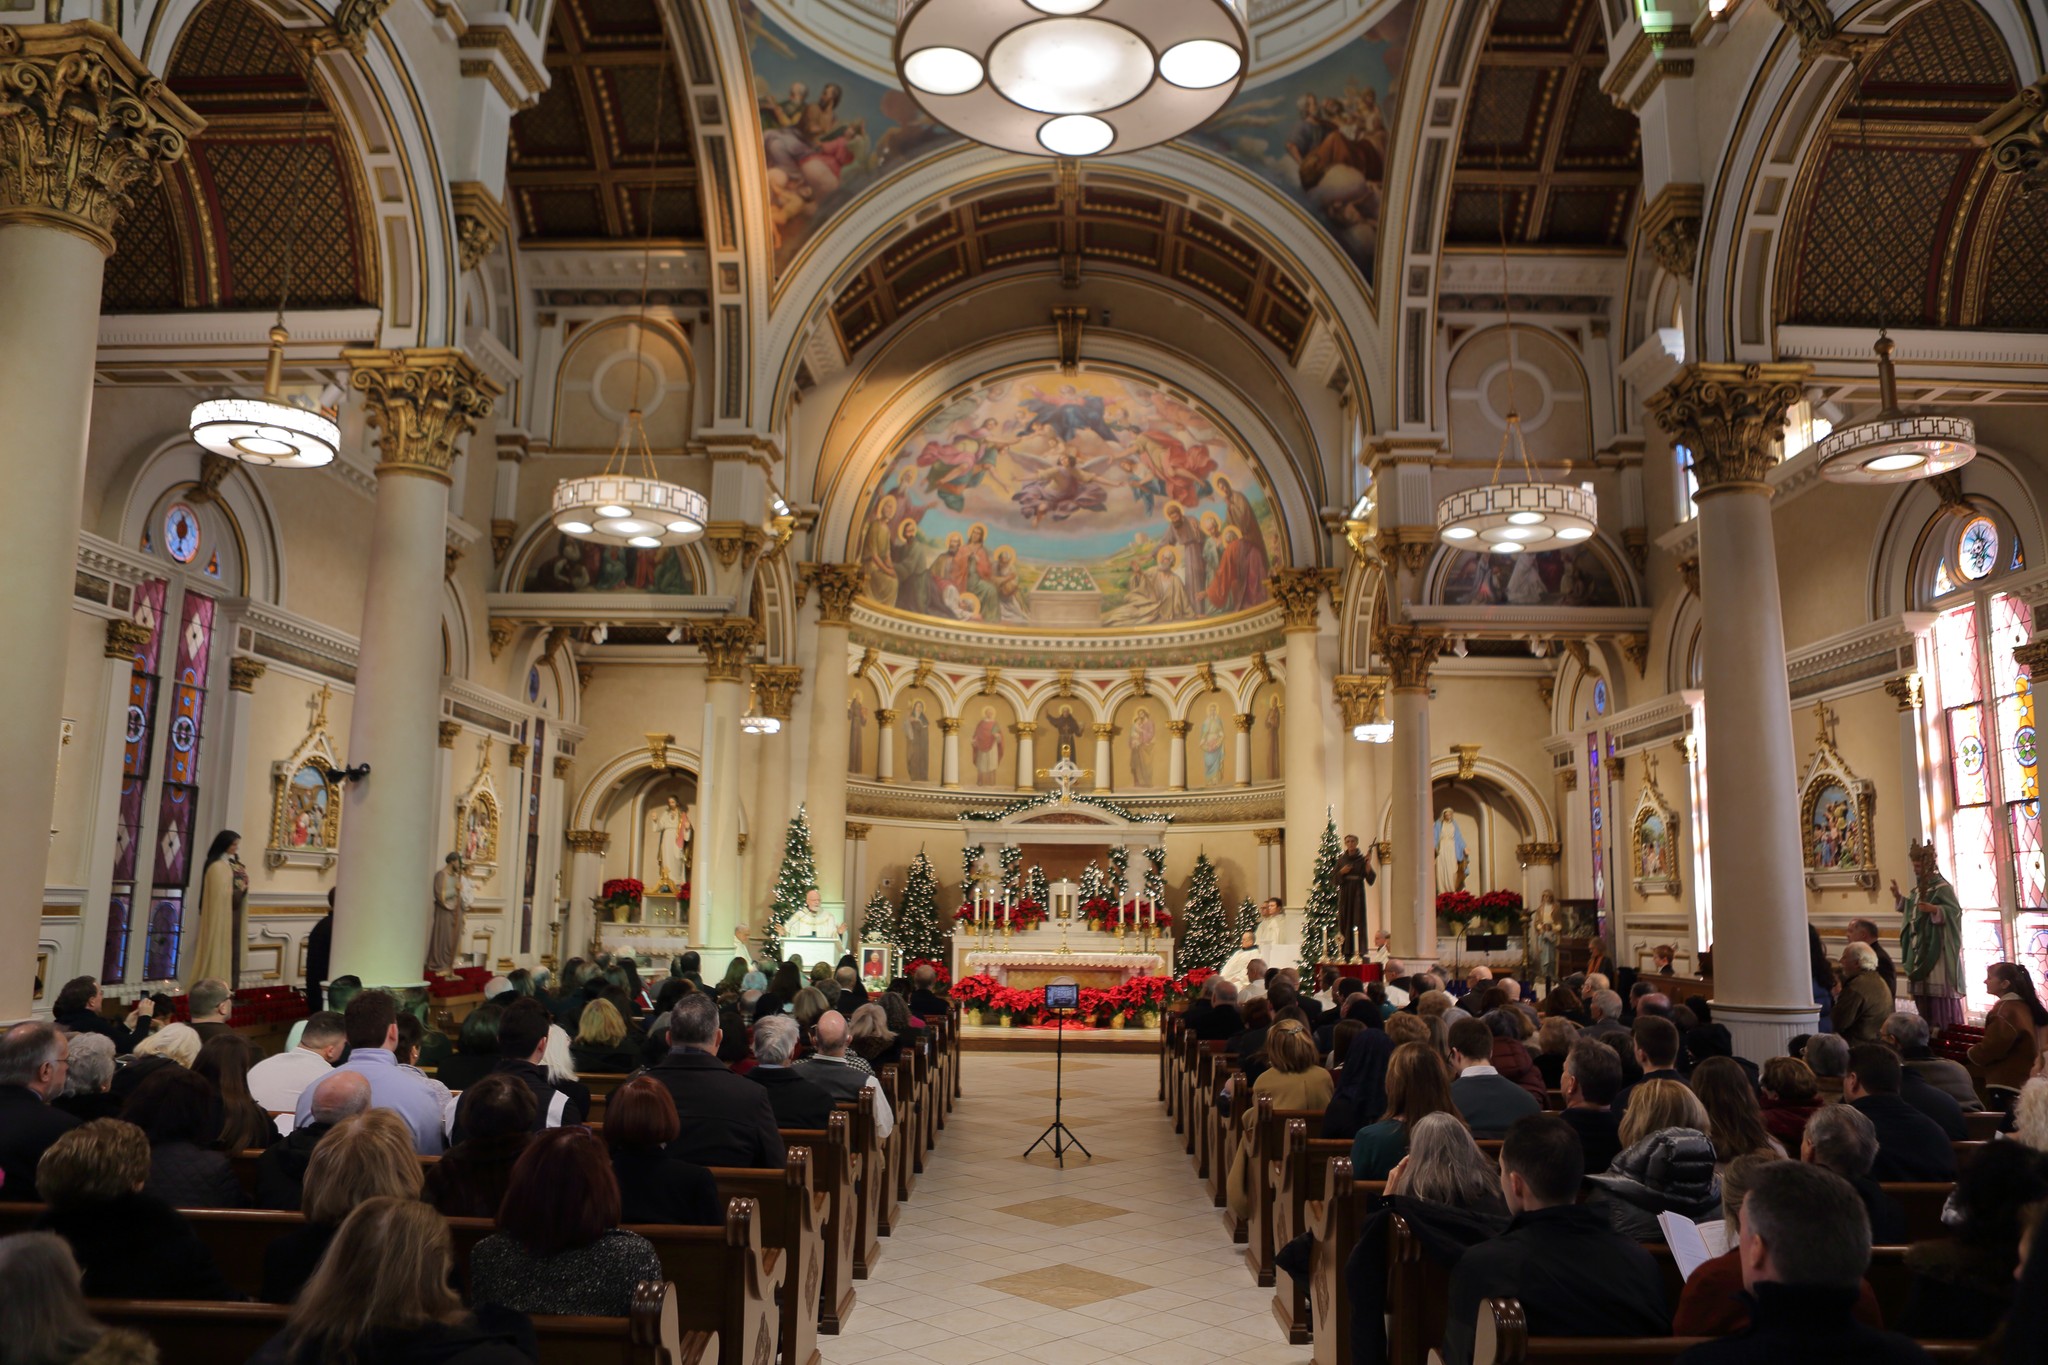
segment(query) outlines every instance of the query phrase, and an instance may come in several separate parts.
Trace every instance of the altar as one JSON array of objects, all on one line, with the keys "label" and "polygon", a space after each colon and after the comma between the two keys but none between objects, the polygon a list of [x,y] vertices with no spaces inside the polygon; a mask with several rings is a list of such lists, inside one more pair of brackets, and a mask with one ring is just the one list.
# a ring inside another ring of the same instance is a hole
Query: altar
[{"label": "altar", "polygon": [[965,934],[955,936],[954,976],[985,974],[1015,989],[1035,989],[1053,981],[1068,980],[1093,989],[1112,989],[1137,976],[1170,976],[1172,972],[1172,943],[1170,938],[1158,939],[1147,949],[1135,935],[1121,940],[1112,932],[1089,931],[1084,926],[1068,934],[1066,950],[1062,951],[1060,929],[1050,925],[1003,936],[993,935],[983,938]]},{"label": "altar", "polygon": [[678,955],[690,946],[688,916],[677,895],[654,891],[646,894],[630,920],[600,920],[595,927],[592,951],[616,954],[629,953],[637,958],[649,956],[665,959]]}]

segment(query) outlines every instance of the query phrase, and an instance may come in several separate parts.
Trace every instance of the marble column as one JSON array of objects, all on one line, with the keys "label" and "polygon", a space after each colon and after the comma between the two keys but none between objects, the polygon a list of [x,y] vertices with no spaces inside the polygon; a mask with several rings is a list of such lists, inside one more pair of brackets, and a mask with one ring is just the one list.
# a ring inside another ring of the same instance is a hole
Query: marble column
[{"label": "marble column", "polygon": [[1328,703],[1329,689],[1323,673],[1319,648],[1319,616],[1326,578],[1320,569],[1285,569],[1272,574],[1271,590],[1285,617],[1285,683],[1283,816],[1285,827],[1285,881],[1289,908],[1303,911],[1313,886],[1315,862],[1332,803],[1324,774],[1324,739],[1330,716]]},{"label": "marble column", "polygon": [[1446,643],[1445,637],[1404,625],[1390,625],[1381,629],[1375,647],[1389,670],[1390,718],[1394,727],[1391,790],[1392,893],[1387,914],[1395,955],[1405,958],[1434,959],[1436,952],[1429,763],[1429,671]]},{"label": "marble column", "polygon": [[[1916,843],[1926,840],[1933,821],[1928,807],[1928,785],[1921,776],[1925,770],[1927,748],[1925,728],[1922,713],[1923,689],[1921,675],[1914,673],[1887,680],[1883,689],[1897,704],[1902,785],[1900,791],[1918,793],[1915,799],[1903,802],[1901,810],[1907,842]],[[2023,646],[2015,652],[2015,658],[2027,667],[2027,659],[2023,653],[2030,646]],[[2048,670],[2042,670],[2044,681],[2048,681]]]},{"label": "marble column", "polygon": [[1251,734],[1255,719],[1251,712],[1234,714],[1235,739],[1234,744],[1235,786],[1246,787],[1251,786],[1252,762],[1252,743]]},{"label": "marble column", "polygon": [[1710,787],[1729,796],[1714,808],[1709,864],[1715,889],[1715,1019],[1729,1026],[1737,1054],[1759,1061],[1783,1053],[1790,1036],[1814,1030],[1817,1017],[1808,975],[1806,894],[1798,832],[1798,757],[1794,746],[1768,472],[1787,408],[1799,401],[1810,367],[1800,363],[1695,363],[1647,401],[1647,408],[1673,440],[1689,449],[1697,478],[1707,766]]},{"label": "marble column", "polygon": [[1187,790],[1187,736],[1192,726],[1192,721],[1182,719],[1169,721],[1168,786],[1170,790],[1183,791]]},{"label": "marble column", "polygon": [[596,948],[596,910],[592,902],[600,893],[604,877],[603,865],[610,841],[609,832],[591,829],[574,829],[564,832],[570,853],[567,879],[568,918],[562,950],[564,957],[590,957]]},{"label": "marble column", "polygon": [[[0,567],[9,588],[0,615],[8,644],[0,655],[0,774],[0,862],[10,873],[0,884],[0,942],[9,946],[0,971],[0,1021],[30,1013],[63,714],[66,652],[96,358],[103,269],[121,216],[136,195],[151,193],[162,166],[178,159],[203,123],[131,54],[114,31],[94,22],[0,27],[0,224],[0,431],[5,431],[8,500],[18,514],[0,546]],[[99,971],[98,955],[89,948],[90,971]]]},{"label": "marble column", "polygon": [[1092,727],[1094,738],[1094,766],[1093,789],[1101,794],[1113,791],[1113,779],[1112,768],[1114,725],[1108,722],[1097,722]]},{"label": "marble column", "polygon": [[804,586],[817,594],[816,658],[805,804],[813,835],[821,908],[838,918],[847,908],[844,834],[847,774],[844,759],[850,737],[847,712],[850,691],[848,652],[852,603],[864,585],[858,564],[811,563],[804,566]]},{"label": "marble column", "polygon": [[749,880],[750,903],[764,906],[772,896],[774,882],[779,870],[780,850],[787,826],[794,815],[789,800],[792,742],[789,728],[795,697],[801,685],[802,671],[800,666],[756,664],[751,671],[755,694],[762,713],[783,723],[775,734],[744,737],[742,751],[756,778],[752,824],[761,840],[774,840],[761,846],[775,851],[773,855],[752,859]]},{"label": "marble column", "polygon": [[956,790],[960,784],[960,762],[959,733],[962,721],[956,716],[940,717],[939,724],[942,734],[941,787]]},{"label": "marble column", "polygon": [[1283,830],[1276,828],[1260,828],[1253,831],[1258,847],[1259,872],[1258,877],[1259,893],[1257,899],[1263,900],[1275,897],[1284,897],[1284,884],[1282,878],[1282,864],[1284,852]]},{"label": "marble column", "polygon": [[877,725],[877,778],[879,782],[888,783],[895,781],[894,743],[895,727],[899,712],[892,708],[878,708],[875,714]]},{"label": "marble column", "polygon": [[[441,619],[450,472],[459,443],[490,410],[498,388],[460,350],[362,350],[343,351],[367,425],[381,434],[356,687],[348,739],[348,765],[369,764],[369,775],[347,787],[346,830],[340,851],[332,958],[333,976],[356,975],[368,986],[419,987],[432,914],[431,879],[440,866],[435,734],[442,667]],[[509,886],[515,859],[509,846],[499,856]]]},{"label": "marble column", "polygon": [[1019,721],[1012,728],[1017,740],[1018,772],[1016,787],[1017,791],[1030,791],[1034,788],[1036,770],[1035,743],[1036,721]]},{"label": "marble column", "polygon": [[746,787],[739,723],[746,697],[742,675],[759,630],[752,618],[721,618],[691,623],[690,637],[704,657],[706,682],[698,793],[701,826],[697,848],[698,865],[692,880],[692,945],[714,954],[724,952],[735,943],[735,930],[750,927],[757,907],[748,904],[741,861],[742,795]]}]

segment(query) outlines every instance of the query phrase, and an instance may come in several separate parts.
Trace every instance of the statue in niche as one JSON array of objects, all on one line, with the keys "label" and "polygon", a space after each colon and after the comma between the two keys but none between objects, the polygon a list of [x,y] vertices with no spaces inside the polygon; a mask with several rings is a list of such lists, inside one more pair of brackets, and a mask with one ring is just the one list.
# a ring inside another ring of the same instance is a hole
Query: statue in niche
[{"label": "statue in niche", "polygon": [[1470,860],[1465,838],[1448,808],[1440,813],[1436,827],[1434,847],[1435,889],[1438,894],[1465,889],[1470,867]]},{"label": "statue in niche", "polygon": [[650,838],[657,894],[674,894],[679,884],[687,883],[689,846],[694,836],[691,818],[672,794],[651,819]]}]

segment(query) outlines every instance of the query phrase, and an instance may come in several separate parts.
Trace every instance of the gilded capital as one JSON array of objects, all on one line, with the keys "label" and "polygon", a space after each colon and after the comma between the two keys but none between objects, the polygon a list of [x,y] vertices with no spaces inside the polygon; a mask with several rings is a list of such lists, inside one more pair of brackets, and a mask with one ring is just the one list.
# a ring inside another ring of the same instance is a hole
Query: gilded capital
[{"label": "gilded capital", "polygon": [[961,722],[960,717],[952,716],[946,716],[940,718],[938,723],[943,734],[949,736],[956,734],[960,730]]},{"label": "gilded capital", "polygon": [[738,617],[692,622],[689,627],[691,638],[705,658],[708,680],[740,682],[744,665],[759,632],[756,622],[752,618]]},{"label": "gilded capital", "polygon": [[872,824],[860,822],[847,822],[845,826],[845,836],[848,840],[857,842],[867,838],[872,829]]},{"label": "gilded capital", "polygon": [[[2033,641],[2013,649],[2013,658],[2020,667],[2027,670],[2030,678],[2041,678],[2048,681],[2048,639]],[[1916,705],[1918,699],[1919,679],[1915,674],[1911,679]],[[1891,691],[1891,684],[1887,683],[1887,691]],[[1906,709],[1902,702],[1901,709]]]},{"label": "gilded capital", "polygon": [[566,755],[556,755],[552,761],[552,767],[553,775],[556,779],[565,780],[569,777],[573,767],[573,759]]},{"label": "gilded capital", "polygon": [[1559,861],[1561,854],[1561,844],[1557,842],[1531,842],[1517,845],[1516,851],[1518,862],[1522,865],[1553,865]]},{"label": "gilded capital", "polygon": [[509,215],[503,203],[480,181],[457,181],[450,184],[450,194],[457,231],[460,266],[465,273],[475,268],[502,240],[509,226]]},{"label": "gilded capital", "polygon": [[1412,626],[1391,624],[1382,627],[1374,645],[1389,669],[1391,689],[1397,691],[1426,689],[1430,670],[1447,643],[1445,636]]},{"label": "gilded capital", "polygon": [[1192,721],[1182,719],[1169,721],[1167,726],[1169,733],[1175,737],[1184,739],[1192,727]]},{"label": "gilded capital", "polygon": [[603,854],[608,850],[610,835],[607,831],[585,829],[579,830],[574,829],[565,831],[565,839],[572,852]]},{"label": "gilded capital", "polygon": [[1113,723],[1103,722],[1096,722],[1091,727],[1092,732],[1098,740],[1105,740],[1113,738],[1116,728]]},{"label": "gilded capital", "polygon": [[886,728],[893,726],[898,719],[899,713],[895,708],[878,708],[874,714],[879,727]]},{"label": "gilded capital", "polygon": [[1013,732],[1021,738],[1029,738],[1035,735],[1038,725],[1037,721],[1021,720],[1010,727]]},{"label": "gilded capital", "polygon": [[1991,149],[1993,167],[1999,172],[2017,177],[2023,193],[2032,193],[2048,187],[2048,77],[2040,78],[1970,130],[1976,145]]},{"label": "gilded capital", "polygon": [[1233,722],[1236,731],[1241,734],[1249,734],[1253,727],[1255,719],[1253,713],[1234,713]]},{"label": "gilded capital", "polygon": [[108,619],[105,628],[104,652],[107,658],[132,659],[148,646],[151,632],[148,627],[124,618]]},{"label": "gilded capital", "polygon": [[115,251],[115,229],[132,204],[134,194],[157,183],[163,166],[180,158],[204,123],[129,51],[114,30],[93,21],[0,27],[0,223],[36,223],[81,235],[109,256]]},{"label": "gilded capital", "polygon": [[509,767],[524,770],[531,754],[531,745],[524,742],[514,742],[509,747],[508,757]]},{"label": "gilded capital", "polygon": [[1370,722],[1385,691],[1386,678],[1367,675],[1335,675],[1332,680],[1334,697],[1348,727]]},{"label": "gilded capital", "polygon": [[756,665],[752,670],[752,677],[760,704],[767,715],[785,721],[791,719],[793,703],[802,681],[802,667],[795,665]]},{"label": "gilded capital", "polygon": [[267,664],[257,659],[243,656],[231,657],[229,669],[230,677],[229,685],[231,690],[246,693],[253,693],[255,684],[267,671]]},{"label": "gilded capital", "polygon": [[802,578],[805,585],[816,590],[819,595],[820,624],[845,624],[849,622],[853,602],[865,586],[864,576],[858,564],[809,563],[802,566]]},{"label": "gilded capital", "polygon": [[477,420],[489,415],[500,386],[476,367],[462,350],[451,348],[424,348],[407,350],[345,349],[341,354],[351,367],[351,387],[365,398],[365,421],[380,434],[379,476],[389,473],[421,474],[447,482],[459,442],[473,431]]},{"label": "gilded capital", "polygon": [[1803,383],[1812,371],[1805,362],[1748,363],[1702,363],[1688,364],[1676,379],[1645,402],[1662,429],[1690,452],[1700,491],[1743,485],[1761,486],[1775,461],[1771,447],[1782,431],[1787,410],[1801,399]]},{"label": "gilded capital", "polygon": [[438,743],[440,748],[452,750],[456,740],[462,732],[461,723],[451,720],[439,722],[438,731]]},{"label": "gilded capital", "polygon": [[1324,577],[1320,569],[1277,569],[1270,575],[1269,584],[1273,598],[1282,608],[1285,618],[1285,628],[1288,632],[1313,631],[1317,628],[1320,595],[1323,589]]}]

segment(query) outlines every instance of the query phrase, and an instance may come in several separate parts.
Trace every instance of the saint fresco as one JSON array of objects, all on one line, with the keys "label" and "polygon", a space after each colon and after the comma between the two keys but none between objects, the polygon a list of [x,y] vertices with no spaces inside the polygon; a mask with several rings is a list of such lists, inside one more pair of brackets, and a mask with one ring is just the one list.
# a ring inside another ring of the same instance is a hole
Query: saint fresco
[{"label": "saint fresco", "polygon": [[698,590],[689,563],[675,546],[649,550],[600,544],[559,534],[552,549],[539,548],[528,562],[520,591],[535,593],[635,592],[693,596]]},{"label": "saint fresco", "polygon": [[1221,112],[1187,138],[1235,161],[1279,187],[1323,225],[1371,284],[1382,217],[1385,174],[1392,157],[1393,123],[1414,6],[1403,2],[1364,32],[1317,62],[1238,94]]},{"label": "saint fresco", "polygon": [[1252,462],[1211,416],[1144,382],[1105,375],[1049,373],[996,381],[941,406],[902,439],[867,496],[854,537],[868,597],[884,606],[953,622],[1060,628],[1128,629],[1226,616],[1266,604],[1268,574],[1281,560],[1277,511]]},{"label": "saint fresco", "polygon": [[1595,549],[1583,547],[1514,555],[1459,552],[1446,573],[1440,595],[1441,605],[1482,605],[1583,607],[1623,605],[1621,595],[1610,567]]}]

